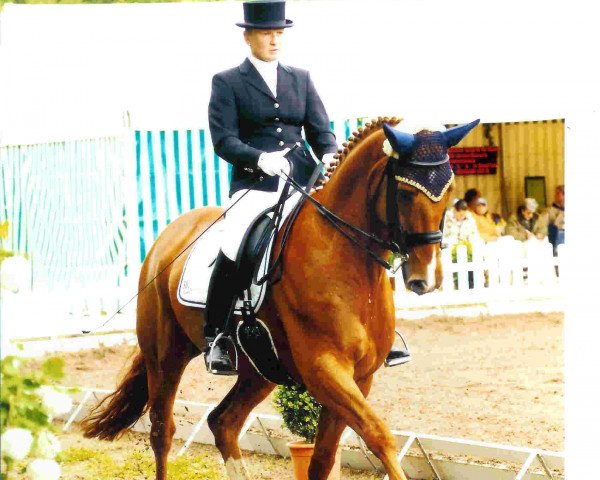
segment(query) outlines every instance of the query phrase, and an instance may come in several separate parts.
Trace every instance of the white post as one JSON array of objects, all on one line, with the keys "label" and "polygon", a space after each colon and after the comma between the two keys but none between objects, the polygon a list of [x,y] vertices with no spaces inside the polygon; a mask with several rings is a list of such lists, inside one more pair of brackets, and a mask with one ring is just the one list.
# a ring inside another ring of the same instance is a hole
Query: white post
[{"label": "white post", "polygon": [[467,247],[464,245],[458,245],[456,250],[457,258],[458,282],[458,291],[469,291],[468,276],[468,271],[470,267],[470,263],[468,261],[468,256]]}]

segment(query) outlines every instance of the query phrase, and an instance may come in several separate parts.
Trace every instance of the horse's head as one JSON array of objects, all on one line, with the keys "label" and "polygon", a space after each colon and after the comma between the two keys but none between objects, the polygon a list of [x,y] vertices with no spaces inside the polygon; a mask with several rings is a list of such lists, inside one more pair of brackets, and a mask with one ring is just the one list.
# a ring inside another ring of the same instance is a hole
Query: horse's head
[{"label": "horse's head", "polygon": [[386,193],[377,199],[377,212],[379,217],[392,228],[394,241],[399,245],[401,254],[406,258],[402,268],[406,287],[419,294],[427,293],[441,286],[442,276],[441,257],[440,253],[444,215],[449,194],[452,189],[454,178],[449,161],[448,149],[456,144],[470,132],[480,121],[477,120],[468,124],[441,131],[421,130],[415,133],[408,133],[392,127],[384,122],[383,127],[387,140],[384,144],[384,151],[388,156],[386,171],[386,188],[380,190]]}]

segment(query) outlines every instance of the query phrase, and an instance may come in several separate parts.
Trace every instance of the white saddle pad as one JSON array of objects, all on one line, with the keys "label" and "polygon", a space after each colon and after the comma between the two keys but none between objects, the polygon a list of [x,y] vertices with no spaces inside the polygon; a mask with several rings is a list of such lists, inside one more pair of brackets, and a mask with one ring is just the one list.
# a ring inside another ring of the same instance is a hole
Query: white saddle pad
[{"label": "white saddle pad", "polygon": [[[205,308],[206,306],[208,288],[214,265],[215,260],[220,249],[220,242],[223,232],[223,222],[219,221],[200,238],[196,241],[184,266],[177,293],[179,302],[184,305],[199,308]],[[259,310],[267,290],[266,282],[260,286],[252,284],[250,289],[252,305],[255,312]],[[273,244],[272,239],[262,260],[258,276],[259,280],[266,274]],[[280,225],[283,225],[285,219],[301,197],[297,192],[286,202],[282,221]],[[242,300],[237,301],[235,313],[241,315]]]}]

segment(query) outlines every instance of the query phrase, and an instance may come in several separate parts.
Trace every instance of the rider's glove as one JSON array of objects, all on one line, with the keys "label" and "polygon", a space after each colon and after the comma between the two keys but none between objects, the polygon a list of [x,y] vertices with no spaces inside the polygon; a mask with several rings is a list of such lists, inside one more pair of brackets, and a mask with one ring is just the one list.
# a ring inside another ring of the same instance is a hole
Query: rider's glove
[{"label": "rider's glove", "polygon": [[289,152],[290,148],[283,149],[285,150],[270,152],[265,152],[261,154],[258,160],[258,167],[267,174],[271,176],[280,175],[282,172],[289,173],[289,161],[283,156]]}]

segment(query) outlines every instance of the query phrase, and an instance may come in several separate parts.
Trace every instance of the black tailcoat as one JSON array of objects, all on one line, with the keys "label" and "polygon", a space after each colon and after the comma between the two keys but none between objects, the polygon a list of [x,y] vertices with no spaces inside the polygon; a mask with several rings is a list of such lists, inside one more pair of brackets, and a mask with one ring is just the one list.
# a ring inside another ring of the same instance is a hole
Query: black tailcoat
[{"label": "black tailcoat", "polygon": [[257,163],[260,153],[281,150],[298,142],[302,145],[290,155],[293,166],[294,178],[305,186],[315,166],[315,162],[305,147],[301,132],[304,126],[306,139],[318,158],[337,151],[335,136],[331,131],[329,119],[322,102],[307,71],[279,64],[277,71],[277,97],[274,96],[252,63],[247,58],[240,66],[216,74],[213,78],[211,97],[209,105],[209,125],[215,152],[222,158],[233,165],[230,196],[237,190],[249,188],[256,182],[254,189],[266,191],[277,191],[278,177],[270,177],[258,168]]}]

